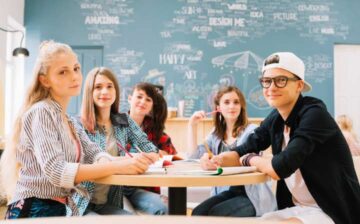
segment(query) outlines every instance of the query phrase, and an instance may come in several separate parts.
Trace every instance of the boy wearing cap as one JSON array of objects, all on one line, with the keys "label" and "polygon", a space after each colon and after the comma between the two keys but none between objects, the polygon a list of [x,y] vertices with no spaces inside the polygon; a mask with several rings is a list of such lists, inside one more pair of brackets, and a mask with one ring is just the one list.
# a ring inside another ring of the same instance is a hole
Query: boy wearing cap
[{"label": "boy wearing cap", "polygon": [[[302,223],[345,223],[350,224],[360,223],[360,187],[355,171],[350,151],[345,139],[335,121],[327,111],[325,104],[319,99],[311,97],[303,97],[301,92],[310,91],[312,86],[305,81],[305,66],[301,59],[289,52],[280,52],[271,55],[264,61],[260,83],[263,88],[263,94],[267,101],[274,109],[248,139],[243,145],[234,148],[232,152],[224,153],[209,160],[205,154],[202,160],[202,166],[208,169],[214,169],[216,165],[229,166],[243,165],[248,166],[255,166],[261,171],[278,180],[276,195],[279,211],[264,214],[263,218],[269,220],[290,220]],[[273,158],[260,157],[255,154],[270,147],[272,147]]]}]

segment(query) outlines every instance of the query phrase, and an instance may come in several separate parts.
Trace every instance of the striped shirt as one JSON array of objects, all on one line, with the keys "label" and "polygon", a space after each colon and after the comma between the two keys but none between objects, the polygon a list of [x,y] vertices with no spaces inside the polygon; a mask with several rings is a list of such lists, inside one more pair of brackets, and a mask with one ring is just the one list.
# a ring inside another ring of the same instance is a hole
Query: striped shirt
[{"label": "striped shirt", "polygon": [[[69,119],[69,123],[72,127],[80,143],[80,162],[76,162],[77,153],[76,147],[69,134],[63,121],[62,114],[62,109],[58,103],[50,99],[46,99],[35,104],[25,113],[22,119],[22,127],[17,150],[16,157],[21,166],[14,196],[10,203],[23,199],[34,197],[45,199],[52,199],[56,197],[69,197],[74,189],[86,195],[86,191],[74,185],[75,177],[80,163],[85,163],[90,164],[101,157],[109,155],[101,150],[95,143],[91,142],[86,134],[76,123],[73,119]],[[76,208],[70,199],[68,206],[76,213]]]}]

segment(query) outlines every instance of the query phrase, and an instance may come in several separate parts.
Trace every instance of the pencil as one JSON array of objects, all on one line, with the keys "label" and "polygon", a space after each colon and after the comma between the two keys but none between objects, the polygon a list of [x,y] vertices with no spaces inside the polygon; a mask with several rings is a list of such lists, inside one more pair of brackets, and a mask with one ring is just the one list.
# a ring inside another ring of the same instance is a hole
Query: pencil
[{"label": "pencil", "polygon": [[205,113],[206,116],[210,115],[214,113],[220,112],[220,110],[216,110],[209,112]]},{"label": "pencil", "polygon": [[139,153],[140,153],[144,152],[136,145],[134,147],[136,148]]},{"label": "pencil", "polygon": [[204,144],[205,148],[207,151],[209,155],[209,158],[212,158],[213,156],[213,154],[208,145],[206,141],[204,141]]},{"label": "pencil", "polygon": [[118,146],[120,149],[121,150],[125,152],[129,157],[133,157],[119,142],[116,142]]}]

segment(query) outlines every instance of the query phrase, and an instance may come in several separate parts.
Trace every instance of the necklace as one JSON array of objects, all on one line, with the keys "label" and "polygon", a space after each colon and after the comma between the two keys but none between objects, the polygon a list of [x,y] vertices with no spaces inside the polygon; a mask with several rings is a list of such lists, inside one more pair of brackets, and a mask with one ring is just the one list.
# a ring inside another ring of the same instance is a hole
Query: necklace
[{"label": "necklace", "polygon": [[98,123],[97,125],[100,131],[103,132],[107,137],[112,131],[112,126],[111,122],[107,124],[100,124]]},{"label": "necklace", "polygon": [[100,130],[101,130],[101,132],[105,133],[106,136],[108,132],[106,126],[104,125],[98,125]]}]

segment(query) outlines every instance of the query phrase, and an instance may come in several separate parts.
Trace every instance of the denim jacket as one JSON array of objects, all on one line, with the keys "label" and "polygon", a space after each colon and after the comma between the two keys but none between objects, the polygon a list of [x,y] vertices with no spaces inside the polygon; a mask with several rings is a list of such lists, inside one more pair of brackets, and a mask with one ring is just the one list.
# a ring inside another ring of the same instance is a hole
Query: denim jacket
[{"label": "denim jacket", "polygon": [[[128,114],[124,113],[119,113],[117,114],[111,114],[111,120],[115,133],[115,137],[120,144],[125,147],[129,142],[138,146],[146,152],[157,152],[158,150],[149,140],[148,142],[147,136],[135,122],[130,118]],[[94,189],[95,184],[89,181],[85,181],[80,184],[88,190],[90,197],[86,197],[81,195],[75,192],[72,197],[78,208],[79,212],[79,217],[83,215],[91,199]],[[119,208],[123,208],[123,191],[122,186],[118,186],[112,185],[109,190],[107,203],[115,206]],[[98,144],[104,152],[106,149],[106,135],[97,128],[96,127],[95,133],[90,133],[89,131],[85,130],[90,140]],[[119,149],[118,155],[123,156],[126,154]],[[71,216],[73,215],[70,210],[67,210],[67,216]]]},{"label": "denim jacket", "polygon": [[[269,181],[265,183],[246,185],[244,186],[247,195],[255,208],[256,212],[256,216],[262,216],[264,213],[274,211],[277,209],[277,204],[274,196],[271,189],[271,182]],[[208,135],[206,141],[212,152],[215,155],[219,154],[219,150],[221,142],[221,139],[216,136],[213,132]],[[249,124],[241,134],[237,137],[237,141],[236,145],[238,146],[244,143],[248,137],[258,127],[253,124]],[[203,144],[198,146],[197,150],[189,158],[200,158],[203,154],[207,152]],[[214,187],[212,190],[211,195],[215,195],[227,190],[229,190],[230,186],[225,186],[221,187]]]}]

